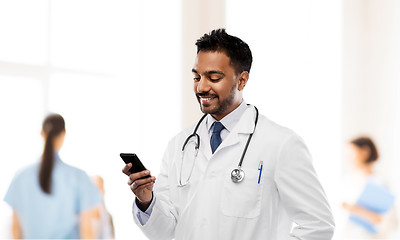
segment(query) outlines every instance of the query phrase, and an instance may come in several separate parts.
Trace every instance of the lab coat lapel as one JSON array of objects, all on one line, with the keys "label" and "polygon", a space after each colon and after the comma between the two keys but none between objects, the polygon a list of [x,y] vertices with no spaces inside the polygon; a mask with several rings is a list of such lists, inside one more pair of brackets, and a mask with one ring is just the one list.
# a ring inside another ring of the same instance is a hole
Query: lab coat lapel
[{"label": "lab coat lapel", "polygon": [[[214,154],[222,149],[227,147],[232,146],[240,142],[239,134],[250,134],[254,132],[255,111],[253,106],[250,106],[243,114],[239,121],[236,125],[232,130],[226,139],[223,141]],[[209,149],[212,149],[211,148],[209,143]]]},{"label": "lab coat lapel", "polygon": [[210,160],[212,156],[210,141],[208,135],[208,131],[206,125],[206,121],[204,120],[201,124],[199,128],[200,142],[200,151],[198,152],[201,152],[207,160]]},{"label": "lab coat lapel", "polygon": [[[197,187],[190,186],[189,188],[191,192],[190,193],[187,202],[182,210],[181,214],[182,214],[190,207],[198,192],[202,188],[197,185],[198,184],[202,184],[200,180],[198,179],[202,179],[206,168],[212,156],[211,148],[209,139],[208,135],[208,131],[206,127],[206,121],[203,121],[200,125],[198,131],[198,133],[200,137],[200,144],[198,156],[195,164],[197,165],[197,173],[195,168],[195,171],[193,174],[192,180],[192,184],[196,185]],[[197,182],[196,180],[197,177]]]}]

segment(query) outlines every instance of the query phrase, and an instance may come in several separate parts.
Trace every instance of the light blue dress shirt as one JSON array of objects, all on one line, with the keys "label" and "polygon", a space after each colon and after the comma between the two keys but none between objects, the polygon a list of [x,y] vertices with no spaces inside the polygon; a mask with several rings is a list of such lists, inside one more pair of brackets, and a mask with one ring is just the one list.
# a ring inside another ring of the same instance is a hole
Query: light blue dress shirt
[{"label": "light blue dress shirt", "polygon": [[[226,138],[239,121],[241,117],[244,113],[248,107],[245,101],[242,99],[242,103],[235,109],[219,121],[226,127],[220,133],[222,141]],[[137,206],[135,201],[133,205],[133,215],[137,217],[139,221],[142,225],[145,225],[150,217],[156,200],[155,196],[153,194],[153,199],[148,209],[144,212],[140,210]],[[216,120],[209,114],[206,118],[206,126],[208,130],[209,138],[210,139],[212,134],[213,128],[213,124]],[[205,136],[200,136],[203,137]]]},{"label": "light blue dress shirt", "polygon": [[62,162],[57,153],[52,175],[52,191],[50,195],[43,192],[40,187],[38,177],[39,167],[38,163],[27,167],[19,171],[14,177],[5,196],[4,200],[17,212],[22,231],[22,238],[42,238],[75,239],[80,238],[79,225],[79,213],[101,204],[101,195],[88,176],[85,172]]}]

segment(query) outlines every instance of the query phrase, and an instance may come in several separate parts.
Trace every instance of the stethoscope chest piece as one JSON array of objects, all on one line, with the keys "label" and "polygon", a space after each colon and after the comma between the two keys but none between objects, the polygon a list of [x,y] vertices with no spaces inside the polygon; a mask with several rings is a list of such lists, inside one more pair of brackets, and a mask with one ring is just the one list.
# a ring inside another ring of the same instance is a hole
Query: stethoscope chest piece
[{"label": "stethoscope chest piece", "polygon": [[234,183],[239,183],[244,179],[245,175],[244,171],[239,167],[240,168],[236,168],[232,170],[231,174],[231,178]]}]

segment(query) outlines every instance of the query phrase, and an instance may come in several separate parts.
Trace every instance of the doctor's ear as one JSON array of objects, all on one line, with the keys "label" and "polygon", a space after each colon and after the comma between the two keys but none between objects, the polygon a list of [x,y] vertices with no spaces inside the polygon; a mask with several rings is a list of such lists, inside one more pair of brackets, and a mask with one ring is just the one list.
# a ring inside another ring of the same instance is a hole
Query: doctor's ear
[{"label": "doctor's ear", "polygon": [[240,73],[238,80],[238,90],[241,91],[243,90],[249,78],[249,72],[245,71],[244,71]]}]

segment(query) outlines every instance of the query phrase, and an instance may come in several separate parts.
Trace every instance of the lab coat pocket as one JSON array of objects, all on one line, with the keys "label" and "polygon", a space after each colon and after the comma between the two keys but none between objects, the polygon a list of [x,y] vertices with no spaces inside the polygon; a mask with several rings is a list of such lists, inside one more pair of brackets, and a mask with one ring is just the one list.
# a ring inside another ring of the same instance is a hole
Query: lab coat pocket
[{"label": "lab coat pocket", "polygon": [[247,169],[243,168],[245,175],[243,181],[239,183],[235,183],[231,180],[230,173],[225,175],[229,176],[225,178],[221,196],[221,209],[223,214],[231,217],[252,218],[256,217],[260,214],[263,183],[262,179],[258,183],[260,171],[253,169]]}]

